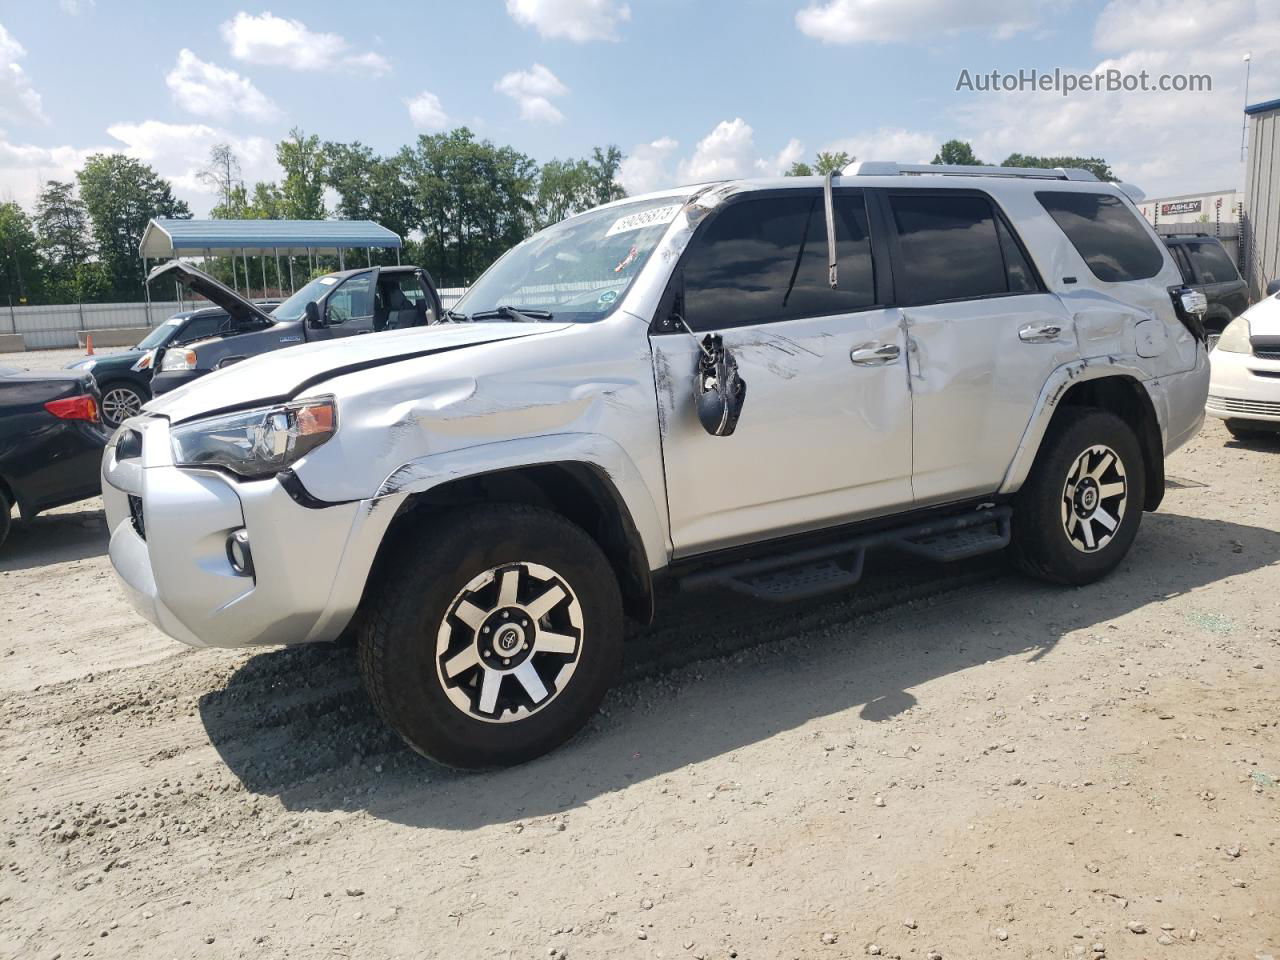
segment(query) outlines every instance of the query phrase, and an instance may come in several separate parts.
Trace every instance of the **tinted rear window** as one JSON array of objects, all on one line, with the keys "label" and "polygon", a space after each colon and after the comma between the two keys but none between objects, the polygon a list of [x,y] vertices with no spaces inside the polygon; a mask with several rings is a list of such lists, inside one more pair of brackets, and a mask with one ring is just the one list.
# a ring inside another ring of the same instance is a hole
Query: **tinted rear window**
[{"label": "tinted rear window", "polygon": [[1198,282],[1207,284],[1234,281],[1240,278],[1234,263],[1221,245],[1217,242],[1205,241],[1184,244],[1198,277]]},{"label": "tinted rear window", "polygon": [[1161,252],[1131,209],[1114,195],[1053,191],[1036,192],[1036,197],[1062,230],[1097,278],[1108,283],[1151,278],[1160,272],[1164,262]]},{"label": "tinted rear window", "polygon": [[[895,283],[901,303],[911,305],[1022,292],[1035,288],[1029,267],[1010,236],[1003,243],[990,201],[980,196],[958,194],[949,196],[919,192],[891,195],[890,201],[901,252],[900,262],[895,269]],[[1006,246],[1012,261],[1006,268]]]}]

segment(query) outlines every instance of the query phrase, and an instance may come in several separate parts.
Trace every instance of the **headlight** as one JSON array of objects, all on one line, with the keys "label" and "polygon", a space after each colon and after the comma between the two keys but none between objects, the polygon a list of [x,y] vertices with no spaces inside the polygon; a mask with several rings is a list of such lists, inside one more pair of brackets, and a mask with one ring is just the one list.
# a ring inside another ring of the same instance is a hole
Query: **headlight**
[{"label": "headlight", "polygon": [[1229,323],[1219,339],[1215,349],[1220,351],[1246,354],[1251,353],[1250,328],[1248,321],[1242,317],[1238,317]]},{"label": "headlight", "polygon": [[139,372],[151,368],[154,360],[155,351],[153,348],[142,355],[131,368],[132,371]]},{"label": "headlight", "polygon": [[336,404],[332,396],[239,412],[180,425],[171,429],[170,438],[175,463],[184,466],[222,467],[248,480],[273,475],[286,468],[333,436],[337,428]]},{"label": "headlight", "polygon": [[166,351],[161,366],[161,371],[175,371],[195,369],[197,360],[194,350],[171,349]]}]

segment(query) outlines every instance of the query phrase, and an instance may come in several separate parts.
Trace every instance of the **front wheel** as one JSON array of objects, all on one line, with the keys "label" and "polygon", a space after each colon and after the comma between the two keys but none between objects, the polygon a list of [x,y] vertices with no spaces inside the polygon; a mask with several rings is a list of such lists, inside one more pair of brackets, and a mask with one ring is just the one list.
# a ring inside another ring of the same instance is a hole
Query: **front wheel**
[{"label": "front wheel", "polygon": [[369,597],[358,639],[360,671],[379,714],[418,752],[448,766],[473,769],[517,764],[545,753],[573,735],[596,710],[622,665],[622,619],[619,587],[606,556],[584,531],[553,512],[521,505],[496,505],[459,509],[426,528],[428,536],[407,542],[378,570],[383,584]]},{"label": "front wheel", "polygon": [[1010,554],[1015,566],[1027,574],[1053,582],[1078,585],[1094,582],[1112,571],[1123,559],[1136,536],[1145,502],[1145,469],[1138,441],[1129,425],[1112,413],[1092,408],[1061,409],[1047,432],[1029,478],[1015,499]]}]

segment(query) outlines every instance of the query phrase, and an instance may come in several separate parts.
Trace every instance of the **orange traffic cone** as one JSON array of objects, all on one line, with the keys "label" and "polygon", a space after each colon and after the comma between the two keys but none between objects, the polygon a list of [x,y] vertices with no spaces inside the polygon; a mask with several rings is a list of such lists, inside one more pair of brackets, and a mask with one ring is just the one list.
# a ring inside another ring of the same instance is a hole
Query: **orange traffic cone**
[{"label": "orange traffic cone", "polygon": [[90,356],[94,355],[93,338],[91,333],[86,334],[86,356]]}]

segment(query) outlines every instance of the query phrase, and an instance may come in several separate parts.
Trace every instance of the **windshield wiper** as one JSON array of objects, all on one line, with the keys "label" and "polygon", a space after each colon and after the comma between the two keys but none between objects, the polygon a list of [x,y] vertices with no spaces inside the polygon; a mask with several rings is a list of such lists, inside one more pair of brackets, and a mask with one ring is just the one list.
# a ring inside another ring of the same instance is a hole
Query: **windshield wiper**
[{"label": "windshield wiper", "polygon": [[470,319],[467,315],[451,309],[447,309],[444,314],[447,319],[452,322],[464,322]]},{"label": "windshield wiper", "polygon": [[537,309],[518,309],[508,305],[501,305],[491,310],[478,312],[471,315],[471,320],[504,319],[515,320],[521,322],[535,322],[551,320],[554,315],[549,311]]}]

